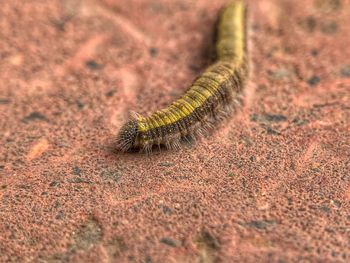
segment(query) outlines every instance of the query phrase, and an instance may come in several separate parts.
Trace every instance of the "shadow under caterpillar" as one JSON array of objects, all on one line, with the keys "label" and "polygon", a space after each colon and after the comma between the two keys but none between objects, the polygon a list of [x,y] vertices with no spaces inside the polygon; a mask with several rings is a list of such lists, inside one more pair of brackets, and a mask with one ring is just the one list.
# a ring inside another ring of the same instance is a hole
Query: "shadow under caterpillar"
[{"label": "shadow under caterpillar", "polygon": [[153,146],[158,145],[163,145],[170,149],[179,149],[181,141],[188,140],[192,140],[202,136],[205,131],[218,121],[228,116],[239,102],[241,94],[248,76],[248,70],[246,26],[246,6],[242,0],[235,0],[224,8],[221,13],[219,19],[216,40],[216,47],[217,61],[206,69],[193,83],[183,96],[164,109],[158,111],[147,117],[136,115],[122,126],[117,137],[117,145],[118,149],[124,152],[133,149],[139,149],[147,153],[151,152]]}]

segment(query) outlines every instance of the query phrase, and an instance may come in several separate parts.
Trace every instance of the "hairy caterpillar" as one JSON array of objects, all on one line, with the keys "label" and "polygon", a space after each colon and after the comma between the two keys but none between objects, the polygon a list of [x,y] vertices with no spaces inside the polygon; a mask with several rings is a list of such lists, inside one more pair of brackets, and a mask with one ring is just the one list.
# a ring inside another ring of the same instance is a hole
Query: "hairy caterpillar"
[{"label": "hairy caterpillar", "polygon": [[134,148],[149,153],[154,145],[164,145],[169,149],[179,149],[181,141],[186,140],[195,139],[201,135],[217,121],[229,115],[236,103],[237,104],[248,74],[248,69],[246,51],[246,6],[242,0],[235,0],[222,10],[219,18],[216,47],[217,61],[206,69],[193,83],[184,95],[166,108],[158,111],[147,117],[137,115],[123,126],[119,132],[117,139],[117,147],[124,152]]}]

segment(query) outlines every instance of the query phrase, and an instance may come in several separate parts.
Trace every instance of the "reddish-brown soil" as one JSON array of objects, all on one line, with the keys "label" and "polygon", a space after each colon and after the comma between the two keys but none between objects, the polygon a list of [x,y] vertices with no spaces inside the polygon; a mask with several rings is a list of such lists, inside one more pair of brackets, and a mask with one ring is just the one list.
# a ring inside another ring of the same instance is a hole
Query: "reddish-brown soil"
[{"label": "reddish-brown soil", "polygon": [[184,92],[196,76],[212,61],[214,24],[220,9],[226,1],[142,0],[10,0],[1,2],[0,20],[0,262],[309,262],[350,262],[350,3],[346,0],[249,0],[249,51],[251,59],[251,74],[243,108],[227,121],[218,125],[211,135],[192,146],[187,145],[180,151],[156,151],[151,157],[140,154],[121,154],[114,150],[116,133],[131,109],[144,115],[165,106]]}]

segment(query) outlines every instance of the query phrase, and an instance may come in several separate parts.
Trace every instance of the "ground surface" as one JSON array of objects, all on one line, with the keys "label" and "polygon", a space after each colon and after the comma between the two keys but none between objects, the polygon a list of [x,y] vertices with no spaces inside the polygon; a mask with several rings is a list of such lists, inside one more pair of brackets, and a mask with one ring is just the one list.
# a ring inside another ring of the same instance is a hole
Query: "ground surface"
[{"label": "ground surface", "polygon": [[114,0],[88,1],[68,0],[13,0],[1,2],[0,14],[0,262],[258,262],[335,262],[350,262],[350,2],[343,0],[318,0],[310,1],[268,0],[250,1],[250,51],[252,71],[244,107],[228,121],[220,124],[210,136],[194,146],[187,146],[179,152],[156,152],[151,156],[116,153],[113,148],[116,133],[130,110],[144,114],[166,105],[179,96],[212,60],[213,28],[219,9],[226,1]]}]

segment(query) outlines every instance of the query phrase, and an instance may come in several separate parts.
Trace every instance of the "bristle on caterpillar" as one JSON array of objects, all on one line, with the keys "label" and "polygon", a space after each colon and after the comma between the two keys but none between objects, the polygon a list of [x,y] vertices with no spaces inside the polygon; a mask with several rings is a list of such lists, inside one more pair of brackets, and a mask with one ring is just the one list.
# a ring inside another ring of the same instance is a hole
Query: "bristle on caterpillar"
[{"label": "bristle on caterpillar", "polygon": [[220,15],[217,32],[217,40],[216,45],[217,61],[206,69],[193,83],[184,95],[166,108],[158,111],[147,117],[142,116],[137,114],[120,129],[117,139],[117,146],[121,151],[125,152],[131,149],[139,149],[147,153],[151,152],[153,146],[158,146],[163,145],[170,149],[180,149],[181,141],[194,140],[202,135],[218,121],[227,117],[240,101],[242,92],[248,75],[248,62],[246,52],[246,6],[242,0],[236,0],[223,9]]}]

